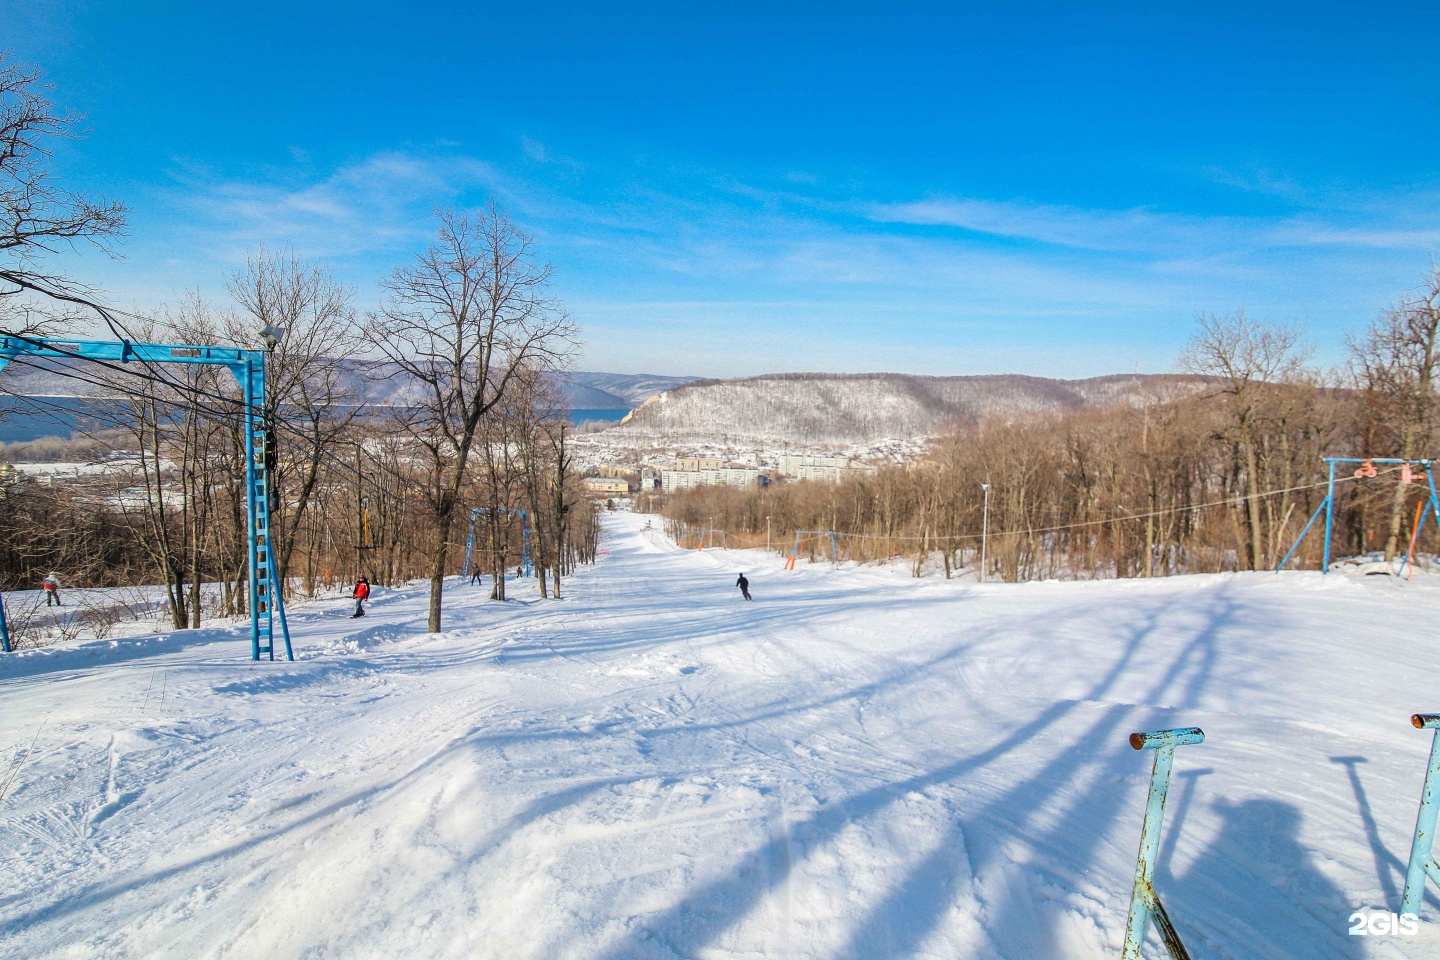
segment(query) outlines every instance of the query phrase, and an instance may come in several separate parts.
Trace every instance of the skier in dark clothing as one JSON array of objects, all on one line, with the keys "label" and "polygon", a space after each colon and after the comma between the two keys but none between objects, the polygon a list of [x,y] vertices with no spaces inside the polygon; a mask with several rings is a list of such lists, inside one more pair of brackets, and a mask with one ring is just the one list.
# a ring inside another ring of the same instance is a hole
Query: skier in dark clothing
[{"label": "skier in dark clothing", "polygon": [[471,585],[483,584],[482,567],[477,564],[473,569],[472,576],[470,582]]},{"label": "skier in dark clothing", "polygon": [[365,615],[364,607],[364,603],[370,594],[370,588],[367,577],[363,575],[359,579],[352,592],[352,596],[356,601],[356,608],[351,618],[357,618]]},{"label": "skier in dark clothing", "polygon": [[742,572],[737,579],[737,584],[743,596],[744,600],[748,601],[752,600],[748,587],[749,582]]}]

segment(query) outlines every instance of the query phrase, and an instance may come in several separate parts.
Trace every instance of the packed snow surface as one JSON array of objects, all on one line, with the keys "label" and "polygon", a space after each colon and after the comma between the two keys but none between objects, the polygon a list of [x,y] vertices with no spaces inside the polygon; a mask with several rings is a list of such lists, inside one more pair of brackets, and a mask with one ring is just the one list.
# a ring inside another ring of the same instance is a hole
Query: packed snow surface
[{"label": "packed snow surface", "polygon": [[[1113,958],[1119,955],[1152,756],[1127,746],[1129,732],[1198,724],[1208,741],[1179,749],[1155,885],[1193,955],[1208,958],[1437,957],[1440,905],[1432,887],[1418,936],[1347,936],[1351,913],[1396,910],[1430,738],[1407,722],[1411,712],[1440,709],[1435,673],[1440,584],[1312,574],[1196,576],[1163,580],[1009,585],[908,578],[891,571],[806,565],[789,574],[773,554],[677,551],[637,515],[606,516],[605,556],[568,582],[566,599],[493,601],[457,579],[446,592],[446,633],[427,635],[423,587],[380,592],[365,620],[351,620],[345,599],[295,607],[291,621],[299,662],[249,662],[246,632],[228,627],[42,649],[0,658],[0,770],[11,783],[0,804],[0,954],[7,957],[242,958]],[[756,602],[742,601],[733,582],[743,568]]]}]

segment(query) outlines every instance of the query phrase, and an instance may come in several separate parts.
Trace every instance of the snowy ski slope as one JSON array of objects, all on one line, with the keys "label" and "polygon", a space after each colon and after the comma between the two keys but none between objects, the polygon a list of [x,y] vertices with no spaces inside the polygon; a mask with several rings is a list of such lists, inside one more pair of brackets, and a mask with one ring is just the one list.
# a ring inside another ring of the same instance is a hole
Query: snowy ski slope
[{"label": "snowy ski slope", "polygon": [[[251,664],[244,631],[213,629],[41,650],[0,658],[0,769],[14,781],[0,805],[0,956],[35,958],[873,958],[1118,958],[1151,759],[1125,744],[1129,731],[1197,724],[1209,742],[1180,749],[1156,885],[1196,958],[1440,957],[1440,898],[1430,894],[1418,937],[1347,937],[1352,911],[1395,909],[1430,738],[1407,723],[1412,711],[1440,709],[1434,630],[1440,585],[1310,574],[1207,576],[1148,581],[979,585],[817,565],[786,574],[772,555],[676,551],[635,515],[606,516],[606,557],[571,580],[567,600],[491,602],[458,580],[447,596],[447,633],[426,636],[423,587],[381,592],[366,620],[350,621],[344,599],[296,608],[292,621],[300,662]],[[741,602],[733,580],[744,569],[757,602]]]}]

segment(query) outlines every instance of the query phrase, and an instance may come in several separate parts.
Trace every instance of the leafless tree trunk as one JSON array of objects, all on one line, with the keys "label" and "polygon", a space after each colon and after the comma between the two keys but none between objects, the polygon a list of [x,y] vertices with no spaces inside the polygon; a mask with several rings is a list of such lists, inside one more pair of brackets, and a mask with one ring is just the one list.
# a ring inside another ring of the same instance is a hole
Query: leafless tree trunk
[{"label": "leafless tree trunk", "polygon": [[[1373,423],[1383,429],[1370,435],[1390,445],[1389,450],[1367,450],[1367,454],[1420,459],[1435,456],[1436,416],[1435,382],[1440,361],[1440,270],[1433,268],[1420,292],[1379,316],[1363,339],[1351,343],[1352,368],[1355,384]],[[1408,488],[1398,482],[1391,497],[1384,549],[1387,560],[1397,556],[1406,515]]]},{"label": "leafless tree trunk", "polygon": [[433,528],[430,583],[429,630],[441,631],[443,584],[454,516],[468,477],[472,449],[483,421],[503,398],[520,370],[552,368],[566,358],[575,331],[563,309],[547,292],[552,269],[534,262],[533,242],[493,203],[475,216],[442,213],[438,240],[410,266],[398,269],[385,283],[386,301],[367,323],[369,337],[408,381],[412,391],[400,424],[424,454],[430,474],[426,489]]},{"label": "leafless tree trunk", "polygon": [[40,271],[35,265],[39,256],[66,248],[78,240],[90,241],[107,250],[107,241],[121,233],[125,224],[126,209],[118,202],[98,200],[62,189],[49,166],[56,141],[79,138],[84,117],[59,111],[47,98],[48,87],[41,81],[39,72],[0,52],[0,253],[8,255],[9,264],[0,264],[0,277],[15,285],[14,289],[0,288],[0,298],[42,291],[24,284],[29,281],[41,288],[65,291],[71,288],[63,279]]},{"label": "leafless tree trunk", "polygon": [[1219,395],[1225,397],[1230,414],[1229,423],[1223,438],[1233,443],[1242,484],[1244,509],[1248,529],[1247,566],[1254,571],[1265,565],[1262,507],[1258,495],[1263,488],[1260,436],[1276,386],[1299,378],[1305,357],[1298,328],[1250,319],[1241,311],[1226,317],[1213,315],[1199,317],[1199,330],[1184,350],[1180,364],[1184,371],[1217,379]]},{"label": "leafless tree trunk", "polygon": [[245,309],[246,320],[232,323],[229,335],[235,342],[252,347],[262,346],[261,330],[284,331],[279,343],[266,354],[266,421],[284,421],[276,431],[277,466],[270,479],[274,506],[271,516],[277,571],[282,588],[288,590],[291,560],[325,460],[357,417],[362,405],[349,365],[362,345],[352,304],[354,292],[335,281],[326,267],[305,262],[290,253],[268,254],[262,248],[228,282],[231,297]]}]

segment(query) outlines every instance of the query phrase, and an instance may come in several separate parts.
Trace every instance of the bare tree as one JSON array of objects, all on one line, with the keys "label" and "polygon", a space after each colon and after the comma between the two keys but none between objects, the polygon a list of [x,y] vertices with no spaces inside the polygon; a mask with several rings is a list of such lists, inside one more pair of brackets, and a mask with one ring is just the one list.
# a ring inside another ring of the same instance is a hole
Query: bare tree
[{"label": "bare tree", "polygon": [[[1413,459],[1433,457],[1437,431],[1436,380],[1440,373],[1440,270],[1433,266],[1421,289],[1376,319],[1363,339],[1351,341],[1352,376],[1363,406],[1367,441],[1386,445],[1366,452]],[[1391,501],[1384,545],[1386,559],[1393,559],[1398,550],[1408,491],[1404,484],[1397,484]]]},{"label": "bare tree", "polygon": [[30,293],[65,292],[71,285],[61,278],[40,272],[37,259],[83,239],[108,250],[107,241],[121,233],[125,224],[125,208],[119,203],[68,191],[58,185],[50,165],[55,141],[80,137],[81,116],[59,112],[47,96],[48,86],[42,83],[38,70],[15,62],[8,54],[0,53],[0,250],[10,262],[0,265],[0,278],[10,282],[10,287],[0,289],[0,297],[20,296]]},{"label": "bare tree", "polygon": [[443,582],[453,519],[466,483],[471,454],[483,421],[501,401],[521,370],[553,368],[565,360],[573,343],[574,328],[562,306],[547,293],[553,269],[534,260],[533,242],[493,203],[473,216],[442,212],[438,240],[409,266],[397,269],[384,283],[387,298],[368,323],[369,337],[410,383],[413,393],[401,418],[403,426],[424,453],[429,473],[426,492],[433,525],[429,630],[441,630]]},{"label": "bare tree", "polygon": [[[278,463],[270,481],[275,505],[271,526],[277,542],[275,557],[281,585],[288,585],[291,560],[326,457],[361,411],[361,398],[354,386],[350,365],[362,346],[353,305],[353,291],[335,280],[327,268],[296,257],[293,253],[268,254],[262,249],[227,281],[231,297],[245,310],[246,317],[230,323],[229,336],[241,344],[258,345],[265,328],[284,330],[284,336],[266,356],[266,421],[275,431]],[[278,418],[284,420],[284,429],[274,429]]]},{"label": "bare tree", "polygon": [[1211,315],[1198,317],[1199,328],[1179,359],[1182,371],[1214,378],[1229,411],[1228,423],[1219,438],[1230,444],[1234,453],[1233,468],[1240,481],[1249,535],[1247,549],[1249,569],[1258,569],[1265,563],[1262,511],[1258,494],[1263,488],[1261,426],[1270,413],[1268,406],[1275,398],[1275,386],[1300,379],[1306,356],[1299,329],[1289,325],[1250,319],[1242,310],[1228,316]]}]

